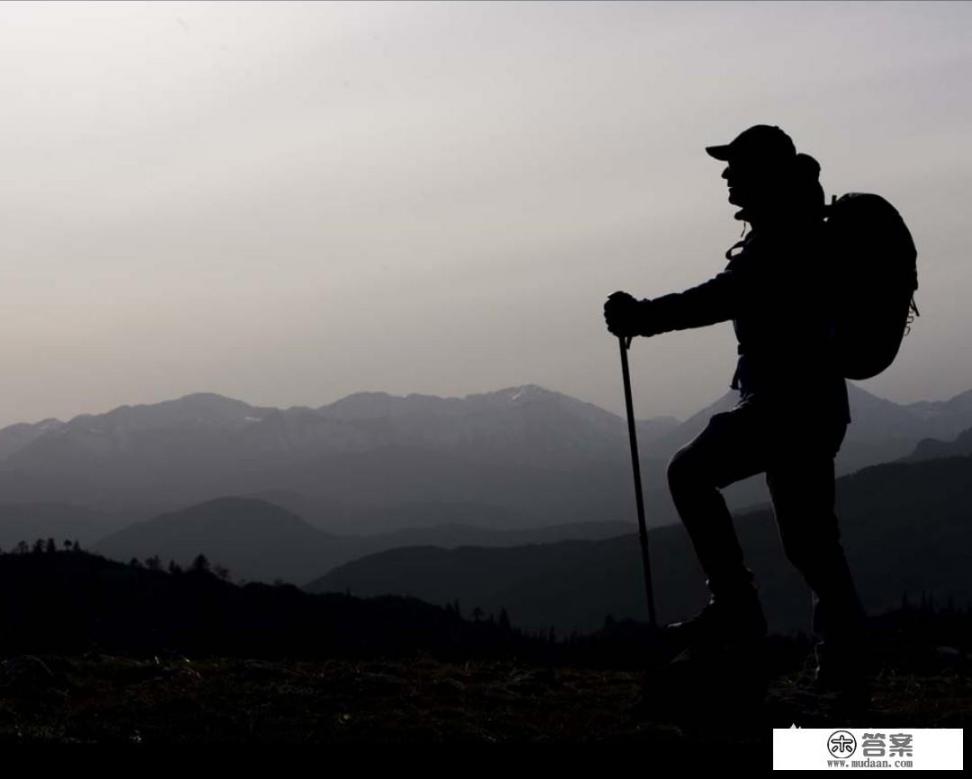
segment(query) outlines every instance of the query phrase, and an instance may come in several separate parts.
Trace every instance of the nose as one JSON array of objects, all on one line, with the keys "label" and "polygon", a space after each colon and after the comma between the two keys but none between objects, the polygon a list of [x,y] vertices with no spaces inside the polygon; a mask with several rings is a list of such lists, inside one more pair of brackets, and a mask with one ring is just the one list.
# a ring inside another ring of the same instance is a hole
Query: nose
[{"label": "nose", "polygon": [[728,180],[729,178],[730,172],[730,168],[727,166],[723,171],[721,175],[722,178]]}]

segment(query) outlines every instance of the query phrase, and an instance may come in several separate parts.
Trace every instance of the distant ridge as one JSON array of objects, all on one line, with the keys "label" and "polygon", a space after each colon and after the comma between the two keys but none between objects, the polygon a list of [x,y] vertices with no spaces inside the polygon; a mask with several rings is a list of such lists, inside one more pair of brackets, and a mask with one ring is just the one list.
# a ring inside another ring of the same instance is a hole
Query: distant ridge
[{"label": "distant ridge", "polygon": [[[264,408],[206,391],[159,403],[121,406],[104,414],[82,414],[66,422],[52,419],[0,429],[0,504],[61,503],[88,508],[102,515],[139,521],[225,495],[288,494],[300,508],[297,514],[313,528],[340,534],[382,533],[438,524],[480,524],[444,515],[440,508],[462,504],[485,507],[472,513],[484,519],[490,511],[511,521],[506,530],[583,522],[621,522],[633,519],[626,420],[594,405],[532,383],[450,398],[415,393],[401,397],[382,392],[359,392],[319,407]],[[972,427],[972,394],[966,392],[945,402],[898,405],[850,385],[853,421],[837,462],[839,474],[909,455],[923,439],[953,437]],[[683,423],[666,417],[639,421],[638,430],[650,525],[678,522],[666,486],[665,467],[673,453],[699,432],[713,413],[732,406],[736,395],[728,393]],[[726,493],[734,508],[766,500],[765,484],[757,478],[734,486]],[[401,508],[421,503],[430,507],[431,520]]]},{"label": "distant ridge", "polygon": [[135,557],[143,559],[156,555],[167,563],[170,559],[185,566],[200,553],[239,576],[252,580],[272,581],[287,570],[294,577],[326,567],[334,558],[333,538],[284,508],[262,500],[231,496],[211,500],[131,525],[101,540],[95,547],[100,554],[122,561]]},{"label": "distant ridge", "polygon": [[[605,538],[630,532],[632,524],[619,522],[581,523],[524,529],[490,529],[485,522],[497,519],[495,514],[483,513],[483,526],[441,522],[450,516],[476,520],[483,506],[458,506],[435,513],[427,509],[424,515],[440,524],[412,527],[370,535],[333,535],[315,528],[291,511],[260,498],[226,496],[135,523],[109,535],[93,545],[94,551],[121,562],[158,556],[162,562],[187,566],[201,553],[213,564],[228,569],[231,580],[272,582],[278,579],[299,585],[349,560],[396,547],[431,544],[447,548],[474,543],[489,547],[558,541],[566,538],[583,539]],[[415,512],[402,521],[415,524],[423,518],[422,505],[401,508]],[[31,542],[34,536],[24,532],[13,543],[22,539]]]}]

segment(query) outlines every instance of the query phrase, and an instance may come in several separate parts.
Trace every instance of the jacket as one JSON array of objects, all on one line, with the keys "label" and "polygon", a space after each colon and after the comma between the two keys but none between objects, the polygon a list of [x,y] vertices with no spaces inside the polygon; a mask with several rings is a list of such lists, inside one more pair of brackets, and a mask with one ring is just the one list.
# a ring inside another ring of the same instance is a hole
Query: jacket
[{"label": "jacket", "polygon": [[739,358],[730,386],[740,392],[742,402],[760,402],[780,411],[809,404],[832,420],[850,423],[846,382],[833,357],[830,292],[834,286],[821,250],[822,223],[780,226],[775,229],[756,229],[726,253],[728,263],[724,271],[699,286],[648,301],[646,335],[708,325],[732,319]]}]

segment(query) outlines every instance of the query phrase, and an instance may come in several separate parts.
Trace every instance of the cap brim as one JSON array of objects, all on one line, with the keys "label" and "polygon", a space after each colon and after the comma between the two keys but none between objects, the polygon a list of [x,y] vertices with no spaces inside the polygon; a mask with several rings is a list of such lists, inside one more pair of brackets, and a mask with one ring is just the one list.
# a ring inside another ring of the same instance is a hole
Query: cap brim
[{"label": "cap brim", "polygon": [[720,145],[718,146],[710,146],[705,149],[710,156],[718,160],[727,161],[730,159],[730,145]]}]

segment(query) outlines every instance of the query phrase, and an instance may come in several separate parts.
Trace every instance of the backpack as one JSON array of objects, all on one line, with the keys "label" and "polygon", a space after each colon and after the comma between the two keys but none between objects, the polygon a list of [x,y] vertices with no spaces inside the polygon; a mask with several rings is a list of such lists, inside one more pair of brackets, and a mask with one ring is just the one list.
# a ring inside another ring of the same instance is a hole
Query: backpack
[{"label": "backpack", "polygon": [[835,305],[832,332],[839,365],[846,379],[866,379],[878,375],[892,363],[915,315],[919,314],[913,295],[918,286],[916,265],[917,251],[911,235],[899,213],[887,200],[875,194],[850,193],[836,199],[828,206],[825,227],[826,252],[834,272]]}]

